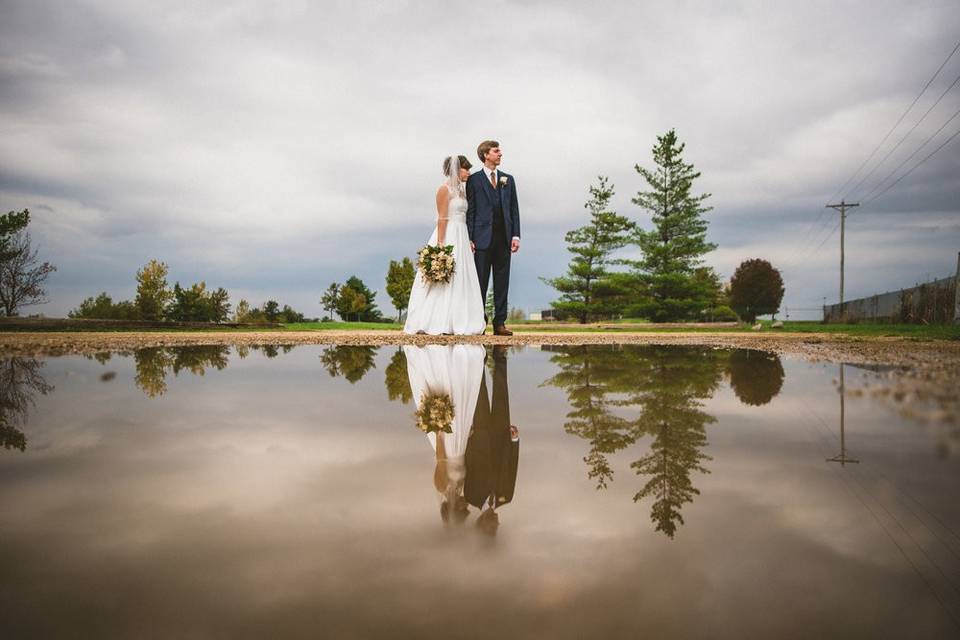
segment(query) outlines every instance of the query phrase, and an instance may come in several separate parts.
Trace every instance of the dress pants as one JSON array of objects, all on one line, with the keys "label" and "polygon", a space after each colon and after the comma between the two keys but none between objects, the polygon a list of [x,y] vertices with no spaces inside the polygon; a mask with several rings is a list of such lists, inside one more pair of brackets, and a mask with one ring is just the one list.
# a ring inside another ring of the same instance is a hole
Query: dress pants
[{"label": "dress pants", "polygon": [[504,325],[507,319],[508,311],[508,295],[511,255],[509,243],[503,226],[502,219],[498,220],[499,216],[495,216],[492,232],[493,232],[490,246],[483,250],[477,249],[474,255],[482,295],[485,304],[491,273],[493,277],[494,310],[493,327]]}]

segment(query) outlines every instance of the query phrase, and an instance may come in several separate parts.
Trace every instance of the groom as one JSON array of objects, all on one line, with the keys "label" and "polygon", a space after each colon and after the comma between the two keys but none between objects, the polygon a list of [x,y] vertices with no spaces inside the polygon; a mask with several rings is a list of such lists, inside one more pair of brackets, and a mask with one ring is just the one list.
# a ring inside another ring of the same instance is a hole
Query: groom
[{"label": "groom", "polygon": [[483,165],[480,170],[470,176],[465,187],[468,204],[466,223],[480,283],[481,293],[485,304],[491,271],[493,275],[493,289],[495,310],[493,321],[494,334],[508,336],[513,334],[505,326],[508,310],[508,294],[511,254],[519,251],[520,243],[519,209],[513,176],[498,170],[503,155],[497,141],[487,140],[479,145],[477,152]]},{"label": "groom", "polygon": [[519,454],[519,429],[511,424],[506,345],[493,345],[492,350],[493,361],[492,384],[492,404],[487,388],[485,371],[482,377],[470,434],[465,452],[466,475],[464,482],[464,496],[468,503],[482,511],[476,525],[488,533],[495,533],[499,519],[495,511],[513,500],[517,478]]}]

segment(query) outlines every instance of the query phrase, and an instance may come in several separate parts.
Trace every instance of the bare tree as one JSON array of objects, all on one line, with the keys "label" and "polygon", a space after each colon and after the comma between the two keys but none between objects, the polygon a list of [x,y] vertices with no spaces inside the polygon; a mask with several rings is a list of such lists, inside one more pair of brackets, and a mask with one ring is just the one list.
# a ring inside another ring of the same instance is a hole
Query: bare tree
[{"label": "bare tree", "polygon": [[0,262],[0,307],[6,316],[16,316],[21,307],[48,302],[45,284],[50,274],[56,271],[56,267],[48,262],[39,262],[36,250],[32,248],[30,234],[25,231],[18,231],[10,240],[9,251]]},{"label": "bare tree", "polygon": [[25,424],[28,412],[35,407],[35,394],[47,395],[55,388],[48,384],[40,371],[43,366],[42,362],[32,358],[11,357],[0,362],[0,447],[24,451],[26,447],[26,436],[19,427]]}]

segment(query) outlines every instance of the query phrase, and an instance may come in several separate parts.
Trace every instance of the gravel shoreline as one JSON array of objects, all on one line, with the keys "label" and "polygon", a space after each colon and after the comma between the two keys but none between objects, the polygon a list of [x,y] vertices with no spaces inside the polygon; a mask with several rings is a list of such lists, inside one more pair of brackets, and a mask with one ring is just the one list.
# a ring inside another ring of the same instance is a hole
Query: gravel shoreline
[{"label": "gravel shoreline", "polygon": [[671,333],[627,332],[605,333],[522,332],[509,337],[493,336],[443,336],[407,335],[397,331],[331,331],[296,332],[276,331],[226,332],[21,332],[0,333],[0,355],[52,356],[129,350],[162,346],[221,345],[261,345],[274,344],[297,345],[350,345],[501,344],[505,345],[668,344],[758,349],[815,361],[839,361],[855,363],[884,364],[908,367],[952,363],[960,368],[960,342],[951,341],[839,336],[834,334],[780,333],[735,334],[727,333]]}]

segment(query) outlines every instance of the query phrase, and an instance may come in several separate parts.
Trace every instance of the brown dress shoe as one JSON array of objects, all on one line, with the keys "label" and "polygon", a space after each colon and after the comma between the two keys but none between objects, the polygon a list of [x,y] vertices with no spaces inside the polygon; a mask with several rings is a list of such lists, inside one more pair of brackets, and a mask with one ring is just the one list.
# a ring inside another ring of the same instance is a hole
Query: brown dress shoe
[{"label": "brown dress shoe", "polygon": [[501,336],[512,336],[513,332],[509,330],[503,325],[499,325],[494,328],[494,335]]}]

